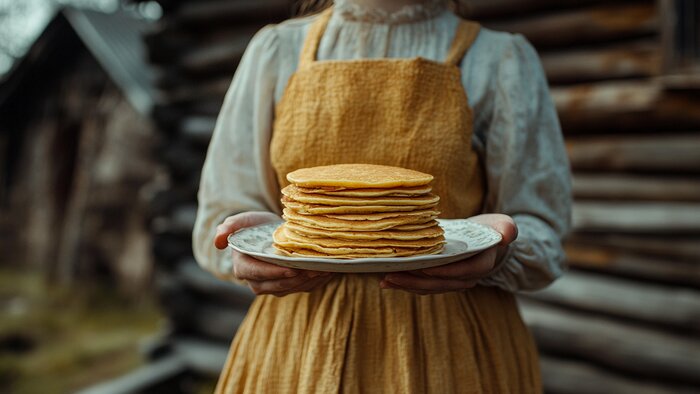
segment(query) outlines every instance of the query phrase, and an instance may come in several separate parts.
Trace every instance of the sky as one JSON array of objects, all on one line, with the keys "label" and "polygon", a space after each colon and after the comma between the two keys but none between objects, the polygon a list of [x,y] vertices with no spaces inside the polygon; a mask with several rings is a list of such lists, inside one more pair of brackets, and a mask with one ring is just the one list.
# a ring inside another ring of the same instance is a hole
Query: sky
[{"label": "sky", "polygon": [[[106,12],[114,12],[120,5],[120,0],[0,0],[0,76],[8,71],[14,62],[23,55],[43,30],[58,8],[67,5],[94,9]],[[147,17],[156,18],[160,15],[160,7],[153,1],[140,6],[139,10]]]}]

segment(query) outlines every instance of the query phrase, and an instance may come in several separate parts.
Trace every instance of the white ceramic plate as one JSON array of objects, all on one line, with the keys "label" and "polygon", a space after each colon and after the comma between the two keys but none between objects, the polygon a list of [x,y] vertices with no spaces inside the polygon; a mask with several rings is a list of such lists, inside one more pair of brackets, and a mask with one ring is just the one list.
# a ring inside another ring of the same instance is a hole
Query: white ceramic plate
[{"label": "white ceramic plate", "polygon": [[462,219],[438,219],[445,232],[446,243],[444,248],[440,254],[409,257],[337,259],[306,257],[290,257],[277,254],[276,250],[272,245],[272,233],[283,221],[277,221],[243,229],[228,236],[229,246],[238,251],[266,262],[286,267],[319,271],[353,273],[391,272],[421,269],[443,265],[461,260],[498,244],[501,240],[501,235],[490,227]]}]

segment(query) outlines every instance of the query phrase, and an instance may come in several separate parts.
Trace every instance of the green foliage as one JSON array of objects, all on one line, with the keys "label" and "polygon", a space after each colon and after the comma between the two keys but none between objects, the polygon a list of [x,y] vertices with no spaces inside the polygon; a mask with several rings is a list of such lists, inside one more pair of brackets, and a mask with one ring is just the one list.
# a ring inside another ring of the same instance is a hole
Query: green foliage
[{"label": "green foliage", "polygon": [[142,338],[157,333],[162,319],[152,299],[136,301],[126,299],[109,289],[89,284],[82,284],[71,290],[45,286],[38,275],[0,269],[0,392],[22,393],[67,392],[125,373],[143,363],[138,348]]}]

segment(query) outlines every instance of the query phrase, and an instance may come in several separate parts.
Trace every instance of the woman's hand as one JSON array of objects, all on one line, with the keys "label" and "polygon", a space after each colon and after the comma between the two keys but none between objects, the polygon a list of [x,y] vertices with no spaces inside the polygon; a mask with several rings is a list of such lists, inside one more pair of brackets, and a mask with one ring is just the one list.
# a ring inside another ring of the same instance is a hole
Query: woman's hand
[{"label": "woman's hand", "polygon": [[[282,267],[261,261],[233,250],[232,258],[233,264],[233,275],[240,280],[245,280],[254,293],[258,295],[265,294],[271,294],[277,296],[282,296],[292,293],[309,291],[328,282],[332,277],[329,273],[313,271],[299,270]],[[224,222],[217,227],[217,231],[214,241],[216,248],[224,250],[228,245],[227,236],[241,229],[280,219],[277,215],[267,212],[247,212],[228,217]]]},{"label": "woman's hand", "polygon": [[455,263],[421,270],[386,274],[380,283],[381,287],[387,289],[398,289],[424,295],[466,290],[475,286],[479,280],[489,275],[493,270],[497,261],[502,257],[508,244],[515,240],[517,236],[517,226],[510,216],[499,214],[485,214],[470,218],[472,221],[490,226],[500,233],[503,238],[499,244],[472,257]]}]

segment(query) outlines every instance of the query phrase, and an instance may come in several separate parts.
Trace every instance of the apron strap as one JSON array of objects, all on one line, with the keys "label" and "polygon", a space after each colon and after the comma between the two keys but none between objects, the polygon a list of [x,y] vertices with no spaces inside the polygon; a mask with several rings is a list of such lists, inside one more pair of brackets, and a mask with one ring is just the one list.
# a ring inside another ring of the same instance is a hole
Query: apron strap
[{"label": "apron strap", "polygon": [[461,61],[476,39],[481,28],[479,24],[475,22],[464,20],[460,20],[452,43],[445,60],[446,64],[458,66]]},{"label": "apron strap", "polygon": [[300,56],[299,69],[316,61],[316,56],[321,38],[324,33],[329,20],[332,14],[332,7],[329,8],[321,12],[315,21],[310,26],[305,39]]}]

